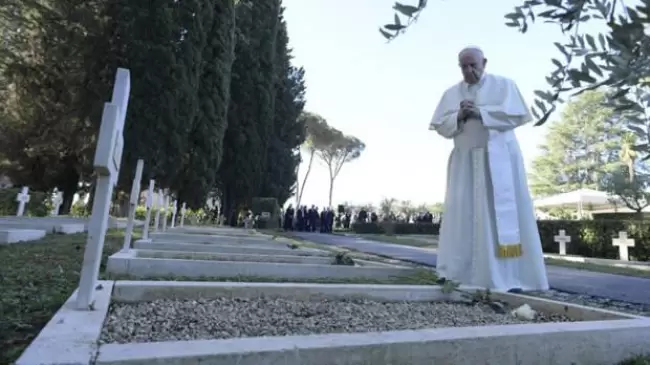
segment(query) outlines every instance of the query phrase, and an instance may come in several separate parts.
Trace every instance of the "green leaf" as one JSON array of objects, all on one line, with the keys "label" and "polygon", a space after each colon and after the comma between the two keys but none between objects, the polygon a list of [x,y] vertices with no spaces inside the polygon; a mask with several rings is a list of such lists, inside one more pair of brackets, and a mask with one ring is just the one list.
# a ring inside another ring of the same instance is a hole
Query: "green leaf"
[{"label": "green leaf", "polygon": [[522,18],[523,17],[521,14],[515,13],[509,13],[504,16],[507,19],[511,20],[516,21]]},{"label": "green leaf", "polygon": [[592,35],[588,34],[586,34],[585,37],[587,43],[595,52],[597,49],[597,48],[594,37]]},{"label": "green leaf", "polygon": [[405,5],[400,3],[395,3],[393,9],[410,18],[419,10],[418,7],[413,6],[409,5]]},{"label": "green leaf", "polygon": [[394,15],[394,21],[395,25],[401,26],[401,21],[399,16],[396,12]]},{"label": "green leaf", "polygon": [[599,42],[601,46],[602,49],[606,49],[607,48],[607,44],[605,36],[601,33],[598,36]]},{"label": "green leaf", "polygon": [[387,24],[383,26],[385,27],[384,28],[388,30],[397,31],[401,30],[405,28],[403,25],[399,24]]},{"label": "green leaf", "polygon": [[603,75],[603,73],[599,66],[593,61],[591,57],[587,56],[584,61],[587,68],[597,74],[597,75],[602,77]]},{"label": "green leaf", "polygon": [[535,105],[542,113],[546,113],[547,109],[543,102],[538,99],[535,99],[534,104],[535,102]]},{"label": "green leaf", "polygon": [[508,22],[504,24],[508,27],[519,27],[520,25],[519,23],[515,22]]},{"label": "green leaf", "polygon": [[566,49],[563,45],[558,42],[554,42],[554,44],[559,51],[568,59],[569,58],[569,54],[566,50]]},{"label": "green leaf", "polygon": [[647,135],[647,131],[638,126],[629,124],[628,123],[627,128],[643,138],[645,138]]},{"label": "green leaf", "polygon": [[551,59],[552,63],[559,69],[563,69],[565,67],[559,60],[555,59]]},{"label": "green leaf", "polygon": [[380,33],[388,40],[390,40],[394,38],[394,35],[393,35],[381,28],[379,28]]}]

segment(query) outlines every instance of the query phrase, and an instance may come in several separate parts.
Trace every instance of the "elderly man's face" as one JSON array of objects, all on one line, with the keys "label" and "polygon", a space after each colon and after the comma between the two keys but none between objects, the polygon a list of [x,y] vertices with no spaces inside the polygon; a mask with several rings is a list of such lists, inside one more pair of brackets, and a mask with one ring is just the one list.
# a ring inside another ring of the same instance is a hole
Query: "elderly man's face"
[{"label": "elderly man's face", "polygon": [[459,57],[459,65],[461,69],[463,75],[464,81],[470,84],[477,83],[480,79],[484,71],[485,66],[487,60],[478,52],[468,51],[463,53]]}]

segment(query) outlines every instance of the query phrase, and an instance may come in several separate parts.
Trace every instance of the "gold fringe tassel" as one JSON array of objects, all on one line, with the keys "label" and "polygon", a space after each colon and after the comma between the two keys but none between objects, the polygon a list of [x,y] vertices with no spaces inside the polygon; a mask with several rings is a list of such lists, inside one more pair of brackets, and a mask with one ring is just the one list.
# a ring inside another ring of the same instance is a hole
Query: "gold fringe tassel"
[{"label": "gold fringe tassel", "polygon": [[499,244],[498,247],[497,252],[497,256],[501,258],[512,258],[521,257],[522,255],[522,245],[520,244]]}]

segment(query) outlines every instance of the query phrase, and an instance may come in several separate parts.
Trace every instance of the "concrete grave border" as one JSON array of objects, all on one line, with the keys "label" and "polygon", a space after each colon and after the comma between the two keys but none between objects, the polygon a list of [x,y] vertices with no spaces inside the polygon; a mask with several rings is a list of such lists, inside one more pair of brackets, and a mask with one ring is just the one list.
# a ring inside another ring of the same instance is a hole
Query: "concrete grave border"
[{"label": "concrete grave border", "polygon": [[402,300],[425,301],[454,299],[454,295],[444,294],[438,286],[263,283],[172,282],[154,281],[103,281],[93,311],[75,311],[72,307],[76,293],[72,295],[18,360],[17,365],[52,365],[75,364],[120,365],[179,364],[252,365],[277,363],[292,365],[346,365],[400,363],[406,362],[411,365],[449,364],[574,363],[578,365],[611,365],[637,353],[645,352],[650,339],[650,318],[636,316],[545,299],[506,293],[496,293],[500,299],[516,305],[524,301],[536,310],[554,309],[587,322],[504,325],[363,333],[186,341],[97,345],[110,300],[117,302],[135,302],[166,298],[188,299],[226,295],[248,296],[271,295],[304,298],[309,296],[362,297],[385,300]]},{"label": "concrete grave border", "polygon": [[218,277],[222,278],[243,276],[254,277],[269,277],[287,279],[358,278],[379,279],[387,279],[415,274],[419,270],[412,268],[388,264],[378,265],[366,260],[364,266],[354,266],[323,264],[311,264],[264,262],[227,261],[216,261],[181,259],[147,258],[138,257],[138,249],[118,252],[107,258],[106,273],[118,275],[125,275],[135,278],[149,278],[174,276],[187,278]]}]

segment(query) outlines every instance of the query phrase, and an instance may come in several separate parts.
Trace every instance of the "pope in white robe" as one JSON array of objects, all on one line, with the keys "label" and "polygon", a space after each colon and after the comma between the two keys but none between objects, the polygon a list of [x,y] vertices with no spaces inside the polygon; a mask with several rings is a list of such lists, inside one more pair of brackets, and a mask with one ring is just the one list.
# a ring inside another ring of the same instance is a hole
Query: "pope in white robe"
[{"label": "pope in white robe", "polygon": [[449,159],[444,213],[440,233],[437,268],[441,277],[468,285],[500,291],[519,291],[548,290],[548,280],[533,206],[527,184],[527,179],[522,156],[514,129],[532,120],[530,113],[515,82],[504,77],[483,73],[487,60],[480,49],[472,47],[460,51],[459,62],[464,80],[445,91],[435,111],[429,129],[454,142],[454,148]]}]

